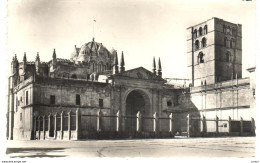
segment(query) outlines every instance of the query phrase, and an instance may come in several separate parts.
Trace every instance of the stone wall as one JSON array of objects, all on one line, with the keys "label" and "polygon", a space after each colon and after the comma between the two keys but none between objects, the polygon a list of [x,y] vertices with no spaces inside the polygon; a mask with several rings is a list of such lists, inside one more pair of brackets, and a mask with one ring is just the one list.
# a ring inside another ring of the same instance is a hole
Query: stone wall
[{"label": "stone wall", "polygon": [[250,105],[254,100],[249,85],[249,79],[245,78],[246,79],[235,80],[223,82],[208,86],[198,87],[191,88],[191,100],[200,113],[200,114],[209,118],[213,118],[217,116],[222,119],[226,119],[229,115],[233,119],[239,119],[241,115],[245,119],[251,119],[251,117],[255,118],[255,110]]}]

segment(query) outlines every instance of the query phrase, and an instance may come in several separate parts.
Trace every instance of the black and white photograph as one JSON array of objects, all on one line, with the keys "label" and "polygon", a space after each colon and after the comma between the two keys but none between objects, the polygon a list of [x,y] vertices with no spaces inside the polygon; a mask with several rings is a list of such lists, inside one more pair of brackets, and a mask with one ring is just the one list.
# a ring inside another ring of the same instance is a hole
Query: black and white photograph
[{"label": "black and white photograph", "polygon": [[257,92],[256,77],[259,47],[259,28],[257,2],[240,0],[160,0],[98,0],[8,0],[1,2],[1,71],[3,84],[1,84],[1,163],[16,163],[58,161],[69,162],[96,159],[103,161],[117,159],[124,161],[143,161],[153,158],[157,161],[198,162],[239,162],[258,163],[257,146],[259,113],[256,97]]}]

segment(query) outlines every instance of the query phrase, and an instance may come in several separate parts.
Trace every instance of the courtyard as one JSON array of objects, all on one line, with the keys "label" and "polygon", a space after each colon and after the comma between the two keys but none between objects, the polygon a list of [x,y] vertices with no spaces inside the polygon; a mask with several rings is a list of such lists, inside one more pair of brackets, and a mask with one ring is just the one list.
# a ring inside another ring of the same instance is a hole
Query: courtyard
[{"label": "courtyard", "polygon": [[7,148],[6,151],[6,155],[11,158],[52,157],[236,157],[240,158],[255,157],[255,145],[256,137],[223,137],[221,138],[185,138],[163,139],[131,139],[109,140],[96,140],[74,141],[41,140],[23,141],[6,141]]}]

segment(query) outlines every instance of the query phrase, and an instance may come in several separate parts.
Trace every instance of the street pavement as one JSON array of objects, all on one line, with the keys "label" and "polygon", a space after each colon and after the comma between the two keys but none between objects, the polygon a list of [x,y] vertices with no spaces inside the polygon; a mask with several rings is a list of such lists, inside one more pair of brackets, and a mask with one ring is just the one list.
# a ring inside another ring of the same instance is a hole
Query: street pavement
[{"label": "street pavement", "polygon": [[7,148],[6,151],[6,155],[11,158],[50,157],[121,157],[186,157],[231,157],[246,158],[255,156],[255,145],[256,137],[225,137],[223,138],[185,138],[163,139],[141,139],[107,140],[96,140],[74,141],[39,140],[25,141],[6,141]]}]

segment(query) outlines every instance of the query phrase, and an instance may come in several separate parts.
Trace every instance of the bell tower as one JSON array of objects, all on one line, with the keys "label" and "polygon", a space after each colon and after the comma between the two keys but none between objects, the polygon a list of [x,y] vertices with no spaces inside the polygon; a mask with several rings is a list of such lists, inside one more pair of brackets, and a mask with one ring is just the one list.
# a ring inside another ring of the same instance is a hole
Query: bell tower
[{"label": "bell tower", "polygon": [[207,84],[213,84],[218,82],[230,80],[236,78],[242,78],[242,26],[239,24],[234,24],[215,17],[196,25],[187,28],[187,41],[188,77],[191,81],[192,86],[199,86]]}]

